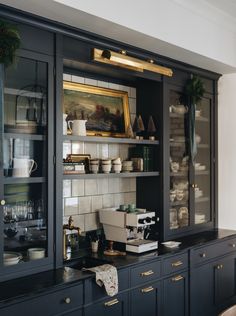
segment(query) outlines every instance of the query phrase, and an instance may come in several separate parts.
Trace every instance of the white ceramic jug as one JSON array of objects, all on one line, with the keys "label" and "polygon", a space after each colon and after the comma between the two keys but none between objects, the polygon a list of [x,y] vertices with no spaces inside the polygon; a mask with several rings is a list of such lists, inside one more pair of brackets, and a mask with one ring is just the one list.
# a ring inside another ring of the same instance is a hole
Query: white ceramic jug
[{"label": "white ceramic jug", "polygon": [[13,177],[30,177],[31,173],[37,169],[37,164],[33,159],[25,158],[13,158]]},{"label": "white ceramic jug", "polygon": [[66,119],[67,118],[67,114],[64,114],[63,112],[63,135],[67,135],[67,125],[68,127]]},{"label": "white ceramic jug", "polygon": [[[70,129],[72,133],[72,135],[82,136],[86,136],[86,124],[87,120],[73,120],[75,121],[70,121],[68,122],[69,126]],[[72,129],[71,129],[70,124],[72,124]]]}]

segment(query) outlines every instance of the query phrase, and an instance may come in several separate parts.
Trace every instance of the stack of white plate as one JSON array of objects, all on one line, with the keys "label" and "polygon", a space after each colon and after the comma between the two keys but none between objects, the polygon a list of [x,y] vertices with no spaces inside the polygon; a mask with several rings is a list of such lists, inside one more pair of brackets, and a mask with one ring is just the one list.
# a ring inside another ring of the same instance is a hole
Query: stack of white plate
[{"label": "stack of white plate", "polygon": [[18,264],[21,259],[22,259],[22,255],[20,253],[14,252],[4,252],[3,258],[4,260],[4,265],[7,266]]},{"label": "stack of white plate", "polygon": [[201,213],[196,213],[195,216],[195,224],[200,224],[206,222],[206,218],[205,214]]}]

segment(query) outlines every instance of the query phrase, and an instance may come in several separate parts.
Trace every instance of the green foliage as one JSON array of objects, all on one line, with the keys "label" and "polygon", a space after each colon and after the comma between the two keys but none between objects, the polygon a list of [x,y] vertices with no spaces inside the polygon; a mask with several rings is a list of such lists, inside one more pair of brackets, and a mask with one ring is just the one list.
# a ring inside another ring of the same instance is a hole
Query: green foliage
[{"label": "green foliage", "polygon": [[0,65],[1,63],[7,66],[8,66],[14,62],[15,58],[15,52],[20,46],[20,36],[17,28],[13,25],[8,23],[1,20],[0,21]]},{"label": "green foliage", "polygon": [[185,88],[185,94],[191,99],[191,103],[192,102],[195,104],[200,101],[203,96],[205,91],[202,80],[197,76],[192,76],[192,78],[188,80],[187,81]]}]

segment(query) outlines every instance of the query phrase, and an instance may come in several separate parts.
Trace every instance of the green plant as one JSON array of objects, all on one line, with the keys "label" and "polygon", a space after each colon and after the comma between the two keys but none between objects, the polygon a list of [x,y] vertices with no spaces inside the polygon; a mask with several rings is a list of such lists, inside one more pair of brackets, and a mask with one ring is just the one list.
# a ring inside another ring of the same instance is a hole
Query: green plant
[{"label": "green plant", "polygon": [[14,62],[15,58],[15,54],[16,50],[20,47],[20,36],[17,27],[4,21],[0,20],[0,64],[5,64],[3,65],[8,66]]},{"label": "green plant", "polygon": [[190,78],[192,79],[187,80],[187,82],[185,88],[185,94],[189,97],[191,101],[190,102],[195,104],[199,102],[203,96],[205,91],[203,84],[203,81],[197,76],[194,75]]}]

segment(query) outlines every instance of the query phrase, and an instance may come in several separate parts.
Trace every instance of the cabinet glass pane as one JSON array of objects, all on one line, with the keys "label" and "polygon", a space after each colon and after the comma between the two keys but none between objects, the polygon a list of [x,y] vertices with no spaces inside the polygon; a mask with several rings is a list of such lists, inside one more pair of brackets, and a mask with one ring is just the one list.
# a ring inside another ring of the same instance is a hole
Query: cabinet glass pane
[{"label": "cabinet glass pane", "polygon": [[187,144],[188,140],[186,133],[186,122],[187,110],[185,106],[181,104],[181,94],[175,91],[170,91],[170,131],[169,129],[170,137],[170,208],[169,212],[170,216],[170,229],[176,229],[188,226],[189,224],[189,167],[187,150],[188,148]]},{"label": "cabinet glass pane", "polygon": [[4,253],[3,264],[6,266],[22,264],[24,262],[37,259],[41,259],[47,256],[47,247],[48,243],[47,236],[47,220],[48,216],[47,211],[48,200],[47,193],[47,158],[48,154],[47,149],[47,105],[48,67],[48,63],[25,58],[19,58],[15,67],[11,67],[6,70],[4,89],[3,120],[4,125],[3,140],[3,191],[5,203],[3,207],[3,239]]},{"label": "cabinet glass pane", "polygon": [[210,170],[210,99],[203,98],[197,105],[196,110],[196,129],[197,155],[195,159],[195,163],[194,167],[195,171],[195,214],[194,221],[195,219],[195,224],[199,224],[211,221],[210,202],[210,194],[211,196],[210,187],[211,189],[210,182],[211,177]]}]

